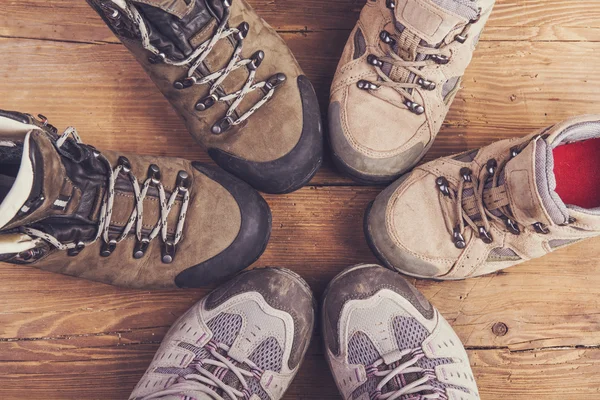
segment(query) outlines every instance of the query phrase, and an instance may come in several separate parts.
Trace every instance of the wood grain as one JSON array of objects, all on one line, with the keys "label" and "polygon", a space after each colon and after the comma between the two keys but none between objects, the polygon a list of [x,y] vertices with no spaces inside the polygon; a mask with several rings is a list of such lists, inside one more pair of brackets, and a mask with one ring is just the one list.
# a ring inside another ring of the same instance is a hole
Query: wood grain
[{"label": "wood grain", "polygon": [[[598,240],[590,240],[494,275],[458,282],[413,281],[449,320],[468,349],[483,400],[518,399],[572,400],[600,398],[600,273]],[[211,289],[155,292],[126,290],[17,266],[0,265],[0,399],[34,398],[55,399],[125,399],[148,365],[166,331],[175,319]],[[76,126],[85,141],[104,149],[183,157],[209,162],[207,155],[193,141],[178,118],[135,61],[82,0],[6,0],[0,8],[0,108],[46,114],[57,127]],[[502,138],[518,136],[576,114],[600,113],[600,3],[596,0],[498,0],[460,93],[435,144],[425,160],[485,145]],[[320,298],[328,281],[348,265],[376,261],[365,243],[362,231],[362,212],[382,188],[358,186],[335,172],[328,161],[309,186],[288,196],[266,196],[273,211],[273,236],[266,253],[254,266],[283,266],[302,274]],[[365,0],[250,0],[258,12],[280,32],[315,85],[323,110],[327,107],[328,89],[341,52]],[[339,399],[325,361],[317,329],[305,364],[285,399]]]}]

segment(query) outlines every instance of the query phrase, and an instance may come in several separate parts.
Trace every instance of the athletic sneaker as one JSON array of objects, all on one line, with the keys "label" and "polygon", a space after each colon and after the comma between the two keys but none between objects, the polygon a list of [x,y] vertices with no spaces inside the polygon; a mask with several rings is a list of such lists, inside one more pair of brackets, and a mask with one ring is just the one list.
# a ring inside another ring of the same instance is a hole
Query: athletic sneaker
[{"label": "athletic sneaker", "polygon": [[589,115],[571,119],[525,137],[503,140],[477,150],[439,159],[418,167],[409,175],[403,177],[379,195],[366,216],[366,235],[374,252],[386,266],[415,277],[454,280],[488,274],[544,255],[557,249],[600,234],[600,176],[597,171],[600,158],[600,115]]},{"label": "athletic sneaker", "polygon": [[451,327],[433,306],[410,284],[397,273],[376,265],[357,265],[344,271],[333,280],[326,292],[323,309],[323,332],[327,357],[336,382],[344,400],[429,400],[433,399],[458,400],[479,400],[478,389],[463,345]]},{"label": "athletic sneaker", "polygon": [[296,374],[308,348],[314,325],[315,303],[310,289],[305,281],[291,271],[269,268],[250,271],[239,275],[213,292],[194,306],[175,323],[167,334],[147,371],[131,394],[130,399],[195,400],[277,400],[282,398]]}]

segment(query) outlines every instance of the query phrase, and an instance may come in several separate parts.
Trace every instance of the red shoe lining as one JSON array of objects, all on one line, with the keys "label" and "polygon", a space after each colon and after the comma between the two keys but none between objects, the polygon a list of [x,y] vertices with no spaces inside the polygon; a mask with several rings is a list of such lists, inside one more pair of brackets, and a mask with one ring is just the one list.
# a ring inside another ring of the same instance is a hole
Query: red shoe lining
[{"label": "red shoe lining", "polygon": [[556,178],[557,186],[556,191],[563,201],[567,204],[573,205],[589,209],[590,208],[600,207],[600,138],[584,141],[560,146],[553,150],[554,160],[554,173]]}]

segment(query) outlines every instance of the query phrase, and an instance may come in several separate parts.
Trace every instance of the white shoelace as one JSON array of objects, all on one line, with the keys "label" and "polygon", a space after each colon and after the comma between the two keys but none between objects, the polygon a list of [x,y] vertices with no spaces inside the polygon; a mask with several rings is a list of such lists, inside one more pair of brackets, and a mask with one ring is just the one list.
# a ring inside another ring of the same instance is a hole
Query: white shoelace
[{"label": "white shoelace", "polygon": [[[254,363],[249,360],[244,360],[243,364],[248,365],[252,371],[248,371],[235,365],[232,360],[218,352],[219,349],[226,353],[230,350],[230,346],[214,342],[210,342],[204,347],[214,359],[209,358],[197,359],[194,367],[198,373],[190,374],[183,376],[172,385],[161,391],[152,394],[143,398],[143,400],[157,399],[171,395],[179,395],[190,391],[206,394],[215,400],[229,400],[248,399],[252,396],[246,378],[254,377],[260,381],[260,370]],[[237,378],[242,386],[242,391],[235,389],[222,381],[227,372],[232,372]],[[218,376],[206,369],[205,367],[215,367],[219,370]],[[227,399],[221,396],[214,390],[220,390],[229,397]]]},{"label": "white shoelace", "polygon": [[[224,117],[220,122],[226,121],[225,131],[229,127],[241,124],[273,97],[277,85],[267,81],[255,82],[256,71],[265,53],[259,52],[254,54],[261,53],[260,57],[252,59],[242,59],[241,55],[243,44],[243,40],[249,28],[245,23],[236,28],[226,28],[230,13],[230,4],[224,0],[224,15],[214,35],[199,46],[192,54],[182,61],[175,61],[168,58],[151,44],[147,27],[142,17],[136,7],[128,4],[123,0],[112,0],[137,26],[141,34],[143,47],[157,57],[164,63],[175,66],[182,66],[191,65],[188,71],[187,78],[181,81],[182,89],[196,85],[211,84],[208,97],[202,100],[212,101],[206,108],[218,101],[225,102],[233,100]],[[225,67],[199,79],[195,74],[197,70],[213,49],[219,40],[233,36],[237,36],[237,45],[230,61]],[[238,91],[220,97],[217,92],[220,86],[232,72],[242,67],[248,67],[249,75],[243,87]],[[266,95],[241,116],[236,119],[232,117],[238,107],[249,93],[264,88],[268,90]],[[239,29],[245,25],[245,29]]]},{"label": "white shoelace", "polygon": [[[60,250],[80,249],[94,243],[101,238],[108,244],[115,245],[124,240],[136,224],[136,236],[139,242],[150,243],[160,232],[162,241],[167,243],[168,239],[168,217],[178,196],[182,194],[183,198],[175,235],[172,244],[177,245],[182,239],[185,220],[190,198],[190,194],[188,188],[180,186],[173,190],[168,200],[164,187],[160,181],[148,178],[140,188],[137,179],[127,166],[121,164],[111,171],[107,193],[104,197],[99,219],[97,233],[94,239],[88,242],[83,242],[63,244],[53,236],[41,231],[26,226],[22,229],[25,234],[45,240]],[[115,195],[115,184],[121,171],[127,174],[133,186],[136,203],[128,222],[117,239],[110,239],[109,234]],[[155,186],[159,192],[160,208],[160,219],[151,231],[148,237],[144,238],[142,233],[143,221],[143,203],[147,195],[148,190],[151,184]],[[57,149],[61,148],[69,137],[72,137],[77,144],[83,143],[74,127],[68,127],[56,142]],[[109,161],[96,151],[95,156],[102,158],[105,163],[110,167]]]},{"label": "white shoelace", "polygon": [[[379,368],[386,364],[382,358],[378,360],[370,366],[367,370],[368,375],[375,376],[381,378],[374,392],[370,396],[371,400],[395,400],[405,395],[418,394],[422,400],[432,400],[437,399],[441,400],[446,398],[438,389],[427,383],[431,380],[436,378],[434,372],[426,370],[420,367],[415,365],[419,360],[425,356],[421,349],[409,349],[401,352],[401,358],[412,355],[411,359],[393,368],[382,370]],[[398,376],[411,373],[416,373],[423,374],[423,377],[408,384],[395,391],[391,391],[386,393],[382,393],[384,387],[391,381]],[[431,390],[438,393],[434,393],[422,394],[425,392],[431,392]]]}]

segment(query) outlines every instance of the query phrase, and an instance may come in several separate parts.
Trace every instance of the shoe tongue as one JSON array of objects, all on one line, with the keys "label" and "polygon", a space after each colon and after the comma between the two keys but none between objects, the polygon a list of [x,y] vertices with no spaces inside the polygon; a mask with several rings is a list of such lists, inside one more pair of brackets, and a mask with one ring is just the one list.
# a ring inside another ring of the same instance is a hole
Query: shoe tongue
[{"label": "shoe tongue", "polygon": [[66,174],[59,155],[47,134],[40,130],[34,130],[27,134],[23,143],[23,151],[18,173],[12,188],[7,196],[0,205],[0,229],[10,229],[37,220],[45,218],[53,213],[53,209],[60,203],[62,186],[65,180]]},{"label": "shoe tongue", "polygon": [[209,38],[215,32],[212,28],[216,27],[216,18],[221,18],[223,14],[223,6],[221,1],[215,0],[145,0],[143,1],[134,1],[141,13],[146,23],[151,43],[171,58],[182,59],[190,55],[198,44]]},{"label": "shoe tongue", "polygon": [[567,208],[556,192],[556,183],[553,170],[554,162],[551,148],[544,139],[540,138],[533,141],[520,153],[506,164],[504,171],[505,184],[512,213],[518,222],[531,225],[540,222],[546,225],[555,224],[564,224],[568,223],[569,216]]},{"label": "shoe tongue", "polygon": [[398,24],[408,29],[430,45],[436,45],[442,42],[457,26],[464,25],[469,21],[476,18],[479,12],[476,2],[471,0],[396,0],[395,11],[395,16]]}]

